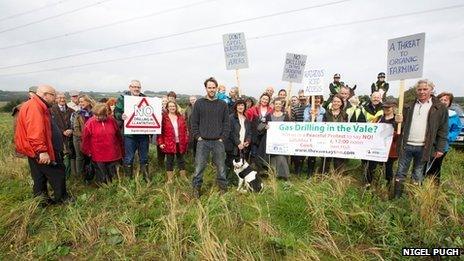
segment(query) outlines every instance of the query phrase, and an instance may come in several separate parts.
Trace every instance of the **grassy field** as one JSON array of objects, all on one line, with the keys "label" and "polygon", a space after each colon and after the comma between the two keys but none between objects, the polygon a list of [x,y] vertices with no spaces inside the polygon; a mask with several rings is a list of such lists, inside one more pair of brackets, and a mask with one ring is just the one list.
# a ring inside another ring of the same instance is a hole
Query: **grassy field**
[{"label": "grassy field", "polygon": [[[40,208],[36,199],[31,198],[31,181],[29,171],[25,161],[11,156],[12,130],[10,126],[11,118],[4,113],[0,117],[0,254],[0,260],[48,259],[129,259],[168,260],[391,260],[404,259],[401,255],[402,247],[464,247],[464,153],[453,151],[447,155],[443,173],[443,185],[438,189],[429,182],[420,187],[407,186],[408,193],[402,200],[388,201],[386,185],[379,176],[373,189],[365,192],[357,161],[350,162],[350,171],[344,175],[315,176],[309,180],[302,177],[292,177],[289,182],[276,181],[272,174],[265,182],[265,191],[259,194],[239,194],[232,188],[223,196],[216,189],[212,167],[208,169],[203,187],[204,193],[200,200],[192,199],[190,182],[178,179],[174,184],[165,185],[163,173],[153,166],[154,181],[147,183],[138,178],[134,180],[118,179],[110,185],[98,188],[86,186],[78,178],[70,178],[68,189],[77,198],[76,202],[63,206]],[[190,174],[193,167],[189,164]]]}]

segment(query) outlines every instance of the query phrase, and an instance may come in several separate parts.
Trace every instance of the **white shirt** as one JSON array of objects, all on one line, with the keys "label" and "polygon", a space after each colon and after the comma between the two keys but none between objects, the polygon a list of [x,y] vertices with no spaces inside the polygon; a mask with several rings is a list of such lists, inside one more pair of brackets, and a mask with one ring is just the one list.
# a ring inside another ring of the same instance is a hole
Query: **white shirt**
[{"label": "white shirt", "polygon": [[173,126],[175,135],[175,142],[178,143],[179,143],[179,133],[177,120],[175,121],[174,122],[171,118],[171,122]]},{"label": "white shirt", "polygon": [[407,140],[407,145],[420,146],[425,146],[426,131],[429,111],[432,105],[432,98],[423,103],[418,100],[416,102],[414,109],[410,127],[409,136]]},{"label": "white shirt", "polygon": [[246,129],[245,128],[245,117],[243,117],[239,116],[238,119],[239,117],[240,128],[239,135],[239,139],[241,143],[244,143]]}]

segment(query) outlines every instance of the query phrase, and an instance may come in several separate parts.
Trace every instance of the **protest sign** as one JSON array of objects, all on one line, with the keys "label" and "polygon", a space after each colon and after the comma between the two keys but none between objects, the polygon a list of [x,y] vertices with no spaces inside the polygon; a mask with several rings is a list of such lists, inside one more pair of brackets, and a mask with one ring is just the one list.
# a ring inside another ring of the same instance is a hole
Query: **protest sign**
[{"label": "protest sign", "polygon": [[324,82],[325,70],[323,69],[311,69],[304,72],[304,78],[303,82],[304,86],[304,92],[305,96],[323,95],[324,93]]},{"label": "protest sign", "polygon": [[232,33],[223,35],[223,42],[225,55],[226,65],[226,69],[229,70],[248,68],[248,61],[246,43],[245,36],[243,32],[241,33]]},{"label": "protest sign", "polygon": [[425,33],[421,33],[417,34],[388,40],[388,44],[387,48],[388,52],[387,65],[387,76],[388,80],[402,80],[422,77],[423,71],[425,37]]},{"label": "protest sign", "polygon": [[298,54],[287,53],[286,56],[282,79],[284,81],[299,83],[301,83],[303,78],[303,75],[306,63],[307,56],[306,55]]},{"label": "protest sign", "polygon": [[371,123],[345,123],[319,122],[315,123],[309,122],[269,122],[269,129],[267,130],[266,153],[271,154],[287,155],[329,157],[360,159],[385,162],[387,161],[393,135],[393,127],[389,124],[379,123],[375,124]]},{"label": "protest sign", "polygon": [[124,96],[124,112],[127,117],[124,122],[124,134],[161,134],[161,109],[162,107],[160,98],[156,98],[136,96]]}]

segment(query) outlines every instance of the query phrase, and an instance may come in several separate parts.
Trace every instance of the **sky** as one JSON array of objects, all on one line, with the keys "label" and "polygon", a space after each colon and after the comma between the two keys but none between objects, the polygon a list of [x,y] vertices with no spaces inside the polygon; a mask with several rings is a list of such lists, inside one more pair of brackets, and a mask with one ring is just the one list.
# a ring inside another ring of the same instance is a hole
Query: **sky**
[{"label": "sky", "polygon": [[[90,91],[121,91],[127,89],[131,79],[141,80],[143,90],[160,91],[174,91],[178,93],[204,95],[203,81],[211,75],[228,87],[236,86],[235,70],[226,70],[222,38],[222,34],[244,32],[247,39],[249,68],[239,70],[242,93],[257,97],[268,86],[273,86],[276,90],[288,87],[288,83],[281,80],[286,52],[308,55],[306,68],[320,68],[326,71],[326,91],[334,73],[340,73],[343,81],[351,85],[357,84],[357,94],[370,94],[370,84],[376,80],[377,73],[387,70],[387,39],[425,32],[426,36],[423,78],[431,79],[436,85],[436,92],[451,91],[457,96],[464,96],[463,76],[464,60],[464,1],[398,0],[305,1],[301,0],[184,0],[108,0],[98,4],[102,0],[1,0],[0,8],[0,89],[12,91],[25,90],[30,86],[42,83],[51,84],[61,91],[77,90]],[[10,46],[104,25],[136,17],[146,16],[158,12],[159,14],[81,33],[17,47],[3,48]],[[391,81],[389,94],[397,96],[399,81]],[[1,68],[44,60],[52,59],[52,61],[8,68]],[[459,5],[451,9],[422,13],[422,11]],[[414,15],[375,20],[380,17],[408,14]],[[419,79],[409,79],[405,82],[407,89]],[[56,58],[85,52],[91,53],[60,59]],[[304,85],[294,83],[292,89],[294,93]],[[117,61],[98,64],[98,62],[113,59]],[[117,60],[131,55],[138,58]],[[10,17],[30,10],[36,10],[26,14]],[[94,65],[77,67],[73,66],[89,63]],[[106,48],[119,45],[123,47],[101,50]],[[128,45],[124,44],[141,41],[142,43]],[[285,33],[297,30],[303,30],[298,33]],[[362,23],[354,23],[361,20],[369,20]],[[280,12],[285,12],[280,15],[271,15]],[[143,40],[161,38],[150,41]]]}]

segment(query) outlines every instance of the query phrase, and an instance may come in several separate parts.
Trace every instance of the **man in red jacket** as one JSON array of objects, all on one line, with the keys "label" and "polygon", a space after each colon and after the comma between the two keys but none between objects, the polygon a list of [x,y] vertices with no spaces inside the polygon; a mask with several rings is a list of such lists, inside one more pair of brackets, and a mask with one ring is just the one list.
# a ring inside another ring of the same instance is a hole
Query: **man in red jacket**
[{"label": "man in red jacket", "polygon": [[[51,116],[50,109],[55,100],[56,92],[52,86],[48,85],[39,85],[36,93],[26,102],[21,107],[18,115],[15,133],[15,140],[16,150],[20,153],[27,156],[30,169],[33,181],[33,195],[43,197],[43,205],[54,203],[60,203],[68,197],[66,190],[65,172],[62,155],[62,145],[61,132]],[[54,192],[54,201],[49,198],[47,187],[47,181],[49,182]]]}]

